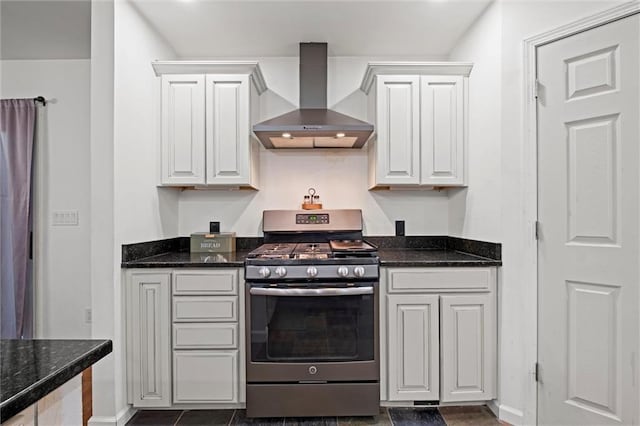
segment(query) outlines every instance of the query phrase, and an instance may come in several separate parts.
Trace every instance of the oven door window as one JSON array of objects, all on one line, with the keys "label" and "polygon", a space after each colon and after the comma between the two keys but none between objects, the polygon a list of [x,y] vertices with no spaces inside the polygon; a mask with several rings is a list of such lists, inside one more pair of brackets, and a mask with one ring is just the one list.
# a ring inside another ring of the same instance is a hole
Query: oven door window
[{"label": "oven door window", "polygon": [[283,296],[251,295],[251,358],[253,362],[304,362],[365,361],[374,360],[374,294],[363,295],[319,296]]}]

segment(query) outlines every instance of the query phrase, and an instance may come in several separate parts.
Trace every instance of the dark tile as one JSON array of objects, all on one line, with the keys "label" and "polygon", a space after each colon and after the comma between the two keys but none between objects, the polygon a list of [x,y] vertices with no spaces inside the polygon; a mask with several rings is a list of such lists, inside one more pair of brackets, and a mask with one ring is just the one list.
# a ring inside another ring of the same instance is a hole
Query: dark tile
[{"label": "dark tile", "polygon": [[337,421],[336,417],[289,417],[285,419],[285,425],[288,426],[337,426]]},{"label": "dark tile", "polygon": [[127,426],[139,426],[143,425],[164,426],[174,426],[176,422],[182,413],[182,411],[174,410],[140,410],[127,422]]},{"label": "dark tile", "polygon": [[448,426],[496,426],[502,424],[486,406],[449,406],[445,407],[440,407],[439,410],[445,421]]},{"label": "dark tile", "polygon": [[345,417],[338,417],[338,426],[361,426],[374,425],[391,426],[392,424],[390,419],[386,408],[380,406],[380,414],[375,416]]},{"label": "dark tile", "polygon": [[177,426],[215,426],[228,425],[231,420],[235,410],[189,410],[184,412],[177,422]]},{"label": "dark tile", "polygon": [[284,418],[246,418],[246,410],[236,410],[230,424],[233,425],[246,425],[269,426],[284,425]]},{"label": "dark tile", "polygon": [[443,415],[454,415],[473,414],[484,413],[488,408],[483,405],[471,405],[467,406],[441,406],[438,408],[439,412]]},{"label": "dark tile", "polygon": [[389,408],[389,415],[394,426],[418,426],[416,425],[425,426],[447,426],[443,418],[438,411],[438,409],[429,407],[430,408]]}]

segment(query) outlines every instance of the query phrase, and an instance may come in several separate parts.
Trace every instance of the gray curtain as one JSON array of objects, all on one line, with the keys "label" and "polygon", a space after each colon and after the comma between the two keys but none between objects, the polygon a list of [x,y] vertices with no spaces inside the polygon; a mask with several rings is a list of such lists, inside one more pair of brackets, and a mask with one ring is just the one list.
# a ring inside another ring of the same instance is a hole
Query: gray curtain
[{"label": "gray curtain", "polygon": [[29,264],[31,185],[33,148],[37,110],[33,99],[0,100],[0,225],[1,333],[1,338],[28,338],[32,336],[31,324],[32,308]]}]

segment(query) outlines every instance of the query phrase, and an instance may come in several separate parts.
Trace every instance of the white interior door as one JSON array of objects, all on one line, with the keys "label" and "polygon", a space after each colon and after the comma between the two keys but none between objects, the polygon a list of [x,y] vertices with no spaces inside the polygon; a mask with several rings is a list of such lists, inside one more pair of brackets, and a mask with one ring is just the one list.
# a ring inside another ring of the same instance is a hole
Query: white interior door
[{"label": "white interior door", "polygon": [[538,421],[544,425],[638,425],[638,397],[639,281],[639,154],[640,132],[639,85],[640,15],[633,16],[542,46],[537,50],[539,87],[538,112],[538,212],[541,230],[538,252],[539,306],[538,317],[540,380],[538,391]]}]

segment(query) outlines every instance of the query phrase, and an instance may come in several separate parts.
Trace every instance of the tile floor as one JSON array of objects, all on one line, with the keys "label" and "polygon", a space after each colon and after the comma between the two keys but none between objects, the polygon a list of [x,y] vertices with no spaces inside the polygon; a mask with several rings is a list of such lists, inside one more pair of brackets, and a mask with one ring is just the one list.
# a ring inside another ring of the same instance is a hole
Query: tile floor
[{"label": "tile floor", "polygon": [[324,426],[357,426],[374,425],[407,426],[489,426],[507,424],[498,421],[491,411],[485,406],[454,406],[450,407],[381,408],[379,415],[371,417],[327,417],[305,418],[272,418],[250,419],[246,417],[245,410],[189,410],[185,411],[171,410],[146,410],[140,411],[128,422],[126,426],[182,426],[186,425],[195,426],[250,425],[263,426],[287,425]]}]

